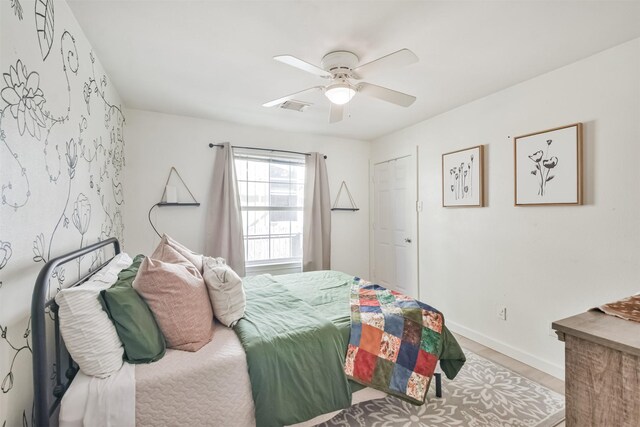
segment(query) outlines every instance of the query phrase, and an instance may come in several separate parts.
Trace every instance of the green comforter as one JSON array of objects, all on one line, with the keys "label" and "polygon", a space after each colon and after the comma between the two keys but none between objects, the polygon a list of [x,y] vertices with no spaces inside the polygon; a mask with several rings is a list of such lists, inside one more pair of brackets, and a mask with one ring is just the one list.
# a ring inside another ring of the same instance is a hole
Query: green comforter
[{"label": "green comforter", "polygon": [[[254,400],[257,426],[281,426],[308,420],[318,415],[348,407],[351,402],[351,393],[363,387],[347,380],[343,369],[350,333],[350,312],[349,299],[352,276],[337,271],[319,271],[278,276],[264,275],[246,278],[244,284],[247,300],[245,317],[238,322],[234,328],[246,352]],[[454,378],[464,361],[464,356],[457,342],[445,326],[439,351],[441,368],[449,378]]]},{"label": "green comforter", "polygon": [[245,315],[234,327],[246,352],[254,401],[257,426],[281,426],[308,420],[318,415],[348,407],[351,401],[351,390],[343,369],[346,345],[343,333],[318,310],[292,293],[284,284],[276,282],[271,276],[259,276],[244,281],[247,303]]}]

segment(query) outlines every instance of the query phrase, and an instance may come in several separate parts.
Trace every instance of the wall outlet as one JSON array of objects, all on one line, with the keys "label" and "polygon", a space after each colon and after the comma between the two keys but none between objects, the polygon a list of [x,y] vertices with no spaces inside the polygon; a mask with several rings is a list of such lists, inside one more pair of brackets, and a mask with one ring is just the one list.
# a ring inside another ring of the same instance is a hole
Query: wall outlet
[{"label": "wall outlet", "polygon": [[504,306],[499,306],[497,309],[497,316],[502,320],[506,321],[507,319],[507,308]]}]

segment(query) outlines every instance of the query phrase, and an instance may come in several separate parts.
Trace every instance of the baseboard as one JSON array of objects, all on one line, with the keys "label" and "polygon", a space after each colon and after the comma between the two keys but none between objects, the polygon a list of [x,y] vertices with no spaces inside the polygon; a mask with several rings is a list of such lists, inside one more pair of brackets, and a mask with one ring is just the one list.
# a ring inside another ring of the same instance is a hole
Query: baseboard
[{"label": "baseboard", "polygon": [[452,331],[479,343],[519,361],[542,371],[562,380],[564,380],[565,372],[564,367],[546,361],[498,340],[492,338],[466,327],[451,321],[447,320],[446,325]]}]

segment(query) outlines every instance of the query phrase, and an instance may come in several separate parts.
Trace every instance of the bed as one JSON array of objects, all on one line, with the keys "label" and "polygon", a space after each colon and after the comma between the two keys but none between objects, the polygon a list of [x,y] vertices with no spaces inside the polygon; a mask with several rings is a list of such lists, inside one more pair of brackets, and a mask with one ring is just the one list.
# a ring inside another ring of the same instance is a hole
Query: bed
[{"label": "bed", "polygon": [[[206,425],[251,426],[280,404],[280,410],[293,413],[292,419],[304,425],[314,425],[329,419],[342,408],[367,400],[384,397],[385,393],[349,381],[348,386],[353,394],[349,402],[328,402],[324,409],[332,407],[338,411],[321,411],[309,401],[322,400],[319,396],[336,394],[326,390],[340,381],[328,379],[323,383],[322,374],[328,367],[317,366],[324,362],[321,352],[313,362],[314,352],[299,355],[301,368],[320,375],[308,381],[304,392],[307,398],[292,399],[285,393],[274,399],[264,399],[260,395],[282,392],[269,387],[274,383],[271,371],[279,369],[281,355],[276,355],[271,359],[261,346],[253,352],[246,344],[264,333],[266,329],[255,328],[256,324],[268,322],[276,326],[268,328],[277,339],[282,335],[282,328],[295,324],[294,331],[303,327],[311,307],[320,323],[336,330],[340,337],[334,344],[345,348],[349,340],[350,324],[348,274],[330,271],[278,276],[263,275],[245,279],[247,294],[247,316],[232,329],[217,324],[212,341],[195,353],[169,349],[163,359],[150,364],[135,365],[135,425]],[[92,252],[112,248],[114,255],[121,251],[117,239],[109,239],[50,261],[41,271],[35,286],[32,307],[33,331],[34,409],[35,425],[48,426],[52,416],[58,414],[61,424],[71,426],[83,424],[83,418],[97,380],[82,373],[66,351],[60,335],[55,302],[48,297],[48,280],[55,268]],[[51,352],[57,367],[52,388],[50,378]],[[53,333],[46,334],[47,311],[53,319]],[[80,286],[105,264],[70,286]],[[287,295],[286,299],[268,299],[279,292]],[[270,425],[287,424],[280,419],[272,418]],[[53,345],[47,345],[47,338],[52,338]],[[296,340],[309,335],[303,332]],[[338,362],[332,361],[333,369]]]}]

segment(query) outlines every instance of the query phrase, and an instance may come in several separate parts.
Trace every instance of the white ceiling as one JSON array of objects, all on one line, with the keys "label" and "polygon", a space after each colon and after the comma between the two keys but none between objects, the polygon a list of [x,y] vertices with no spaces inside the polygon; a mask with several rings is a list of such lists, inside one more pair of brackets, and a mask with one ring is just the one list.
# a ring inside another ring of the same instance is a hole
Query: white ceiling
[{"label": "white ceiling", "polygon": [[[640,36],[640,1],[286,1],[102,1],[70,0],[70,6],[127,106],[133,108],[303,132],[369,140],[402,128],[533,77]],[[409,108],[398,107],[375,99],[357,95],[346,110],[351,115],[341,123],[328,124],[329,102],[319,93],[298,98],[314,104],[304,113],[261,106],[265,102],[326,81],[271,59],[274,55],[289,54],[318,65],[323,55],[333,50],[351,50],[366,62],[402,48],[410,48],[420,59],[419,63],[367,79],[367,81],[417,96],[417,101]]]}]

